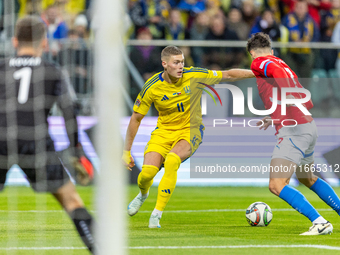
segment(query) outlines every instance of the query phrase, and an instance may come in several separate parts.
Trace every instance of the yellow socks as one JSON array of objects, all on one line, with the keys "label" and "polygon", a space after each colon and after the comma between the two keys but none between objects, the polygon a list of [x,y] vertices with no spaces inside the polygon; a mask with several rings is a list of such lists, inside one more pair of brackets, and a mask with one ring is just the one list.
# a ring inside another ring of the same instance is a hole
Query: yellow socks
[{"label": "yellow socks", "polygon": [[137,182],[142,194],[143,195],[147,194],[153,182],[153,179],[160,169],[155,166],[151,165],[143,165],[142,168],[142,170],[139,175],[138,178]]},{"label": "yellow socks", "polygon": [[[164,174],[160,183],[158,187],[158,194],[157,201],[155,209],[159,211],[163,211],[171,196],[175,188],[177,180],[177,171],[181,163],[180,157],[176,154],[171,152],[167,156],[164,163]],[[153,179],[159,170],[156,166],[150,165],[143,165],[142,170],[139,175],[137,183],[141,191],[141,195],[146,195],[148,192],[153,182]]]},{"label": "yellow socks", "polygon": [[181,163],[181,161],[180,157],[176,154],[172,152],[170,152],[167,156],[164,163],[164,167],[165,171],[163,176],[159,184],[158,188],[158,192],[157,201],[155,209],[161,211],[163,211],[171,196],[175,188],[177,180],[177,170],[178,170]]}]

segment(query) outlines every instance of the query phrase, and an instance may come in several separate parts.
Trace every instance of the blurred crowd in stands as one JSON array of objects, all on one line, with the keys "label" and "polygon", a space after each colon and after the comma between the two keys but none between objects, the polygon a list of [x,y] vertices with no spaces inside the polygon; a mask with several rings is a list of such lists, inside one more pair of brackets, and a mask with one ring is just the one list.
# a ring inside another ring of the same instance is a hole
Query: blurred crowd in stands
[{"label": "blurred crowd in stands", "polygon": [[[340,0],[128,0],[128,17],[130,25],[127,38],[141,40],[163,39],[168,40],[186,40],[245,41],[253,34],[259,32],[267,33],[273,41],[282,42],[324,42],[340,44]],[[340,112],[336,110],[340,104],[340,54],[337,48],[332,49],[290,48],[274,48],[274,54],[282,58],[296,73],[304,81],[303,85],[311,91],[313,101],[316,106],[313,113],[316,116],[324,116],[340,117]],[[234,67],[245,68],[250,68],[251,59],[245,48],[227,47],[181,47],[185,57],[185,66],[197,66],[217,70],[221,70]],[[150,46],[133,46],[129,47],[130,58],[145,81],[157,72],[162,71],[160,53],[163,47]],[[131,99],[135,99],[140,89],[136,82],[132,79],[130,91]]]},{"label": "blurred crowd in stands", "polygon": [[[134,27],[130,31],[129,36],[138,40],[155,39],[178,40],[247,40],[253,33],[262,32],[269,34],[273,41],[288,42],[329,42],[340,43],[340,0],[129,0],[128,13]],[[223,47],[184,47],[187,66],[194,65],[214,69],[223,69],[233,67],[249,67],[250,60],[244,49]],[[335,69],[338,54],[337,50],[312,50],[308,48],[292,48],[283,50],[275,50],[275,53],[284,59],[300,77],[311,77],[311,68],[321,68],[327,70]],[[146,80],[153,72],[162,70],[159,58],[159,48],[151,46],[140,46],[131,48],[131,58]]]},{"label": "blurred crowd in stands", "polygon": [[[74,39],[75,36],[82,39],[86,39],[89,37],[90,25],[89,9],[91,5],[91,0],[20,0],[6,1],[7,2],[7,6],[11,4],[10,2],[15,3],[11,6],[14,8],[15,18],[19,18],[28,14],[39,15],[46,25],[48,32],[47,36],[50,40],[57,39],[63,39],[70,38]],[[0,25],[1,39],[6,39],[6,23],[5,19],[6,5],[3,0],[0,0]],[[56,55],[58,49],[53,46],[53,50]]]},{"label": "blurred crowd in stands", "polygon": [[[267,33],[273,41],[286,42],[321,42],[340,43],[340,0],[127,0],[126,15],[122,22],[128,39],[147,40],[157,39],[164,40],[186,40],[245,41],[253,34],[257,32]],[[88,0],[13,0],[16,18],[29,14],[39,15],[45,23],[48,31],[49,47],[46,55],[59,63],[69,71],[71,80],[78,94],[85,94],[92,91],[92,74],[93,56],[91,46],[94,40],[93,30],[96,25],[92,18],[94,1]],[[336,49],[284,48],[274,49],[275,55],[282,57],[300,78],[312,78],[316,75],[321,78],[338,78],[340,73],[340,55]],[[197,66],[217,70],[235,67],[244,68],[249,68],[251,61],[250,57],[243,47],[182,47],[185,57],[185,66]],[[130,59],[145,81],[155,73],[161,71],[160,52],[163,47],[150,46],[132,46],[128,47]],[[7,0],[0,0],[0,42],[9,39],[8,28],[4,17]],[[132,101],[136,98],[140,88],[135,79],[131,79],[130,94]],[[327,94],[334,94],[334,89]]]},{"label": "blurred crowd in stands", "polygon": [[92,56],[87,39],[94,36],[90,32],[90,16],[91,0],[16,0],[3,2],[8,0],[0,0],[0,11],[1,15],[0,24],[0,40],[8,40],[14,31],[9,31],[14,28],[7,23],[4,14],[7,14],[8,6],[11,2],[15,4],[12,7],[15,14],[14,20],[28,14],[39,15],[46,25],[47,31],[47,35],[49,42],[49,46],[45,53],[44,57],[51,59],[67,69],[70,75],[70,79],[77,93],[85,94],[91,91],[92,77],[91,73],[92,63]]}]

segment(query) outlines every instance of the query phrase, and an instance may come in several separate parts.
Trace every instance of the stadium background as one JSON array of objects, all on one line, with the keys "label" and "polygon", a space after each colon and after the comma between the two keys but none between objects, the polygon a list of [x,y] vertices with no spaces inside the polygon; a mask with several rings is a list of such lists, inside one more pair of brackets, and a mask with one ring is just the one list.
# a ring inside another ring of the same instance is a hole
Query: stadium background
[{"label": "stadium background", "polygon": [[[275,54],[284,59],[301,78],[310,78],[304,86],[311,91],[314,104],[313,115],[320,124],[318,133],[327,135],[326,140],[319,139],[320,144],[316,155],[318,162],[334,164],[338,156],[323,156],[328,152],[338,155],[336,150],[340,145],[339,131],[340,105],[340,60],[337,49],[340,41],[340,0],[309,1],[308,7],[304,12],[303,7],[296,9],[293,0],[244,0],[154,0],[130,0],[126,8],[125,21],[127,53],[125,58],[129,79],[128,89],[121,85],[129,116],[136,97],[144,82],[155,73],[162,70],[159,57],[161,49],[168,44],[180,45],[185,55],[185,66],[198,66],[216,70],[220,70],[235,67],[249,68],[251,60],[244,50],[245,41],[253,33],[261,31],[269,34],[274,42]],[[0,38],[1,46],[1,54],[4,58],[14,53],[10,43],[16,19],[26,14],[39,14],[48,26],[49,47],[45,57],[58,63],[68,71],[80,104],[80,124],[83,131],[96,125],[96,106],[94,102],[93,62],[93,47],[96,22],[92,17],[93,1],[57,0],[34,1],[14,0],[0,2],[1,24]],[[143,149],[156,123],[156,112],[153,108],[144,120],[134,143],[133,153],[140,168],[142,160]],[[205,180],[189,179],[188,162],[180,167],[178,184],[185,185],[249,185],[251,180]],[[50,119],[52,136],[56,138],[56,147],[61,149],[67,146],[59,112],[55,108]],[[18,168],[14,167],[9,173],[8,184],[28,185]],[[96,165],[98,163],[97,154],[87,134],[82,132],[82,141],[87,152]],[[263,151],[261,162],[268,163],[272,146],[260,145],[258,150]],[[243,155],[242,162],[253,163],[252,148]],[[272,142],[274,132],[268,133],[256,138]],[[124,118],[120,129],[123,139],[129,118]],[[327,176],[333,185],[339,185],[339,178],[335,175]],[[296,22],[297,15],[303,16],[305,26],[299,27]],[[241,82],[240,86],[244,91],[247,86],[257,87],[254,83]],[[299,30],[303,30],[305,35],[301,40],[298,35]],[[230,96],[226,95],[227,105],[231,105]],[[226,118],[233,117],[230,111],[226,111]],[[161,178],[161,173],[155,179],[156,185]],[[252,185],[265,185],[267,181],[257,183]],[[247,143],[240,142],[239,146],[247,147]],[[245,117],[253,117],[249,111]],[[132,180],[139,171],[135,171]],[[253,98],[257,103],[260,98]]]}]

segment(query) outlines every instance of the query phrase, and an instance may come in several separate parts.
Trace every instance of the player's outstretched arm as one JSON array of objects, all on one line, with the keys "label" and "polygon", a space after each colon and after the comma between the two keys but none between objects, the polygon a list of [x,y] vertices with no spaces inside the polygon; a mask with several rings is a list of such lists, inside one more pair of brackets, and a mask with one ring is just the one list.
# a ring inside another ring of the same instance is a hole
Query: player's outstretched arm
[{"label": "player's outstretched arm", "polygon": [[255,77],[254,73],[250,70],[244,69],[229,69],[231,70],[222,71],[222,81],[235,81],[249,78],[253,78]]},{"label": "player's outstretched arm", "polygon": [[57,97],[57,106],[61,109],[65,122],[65,126],[70,143],[70,148],[75,148],[79,142],[78,133],[78,124],[77,120],[76,115],[79,109],[79,105],[76,102],[76,95],[68,77],[68,73],[60,70],[60,72],[58,75],[60,79],[55,86],[55,93]]},{"label": "player's outstretched arm", "polygon": [[[75,93],[71,84],[70,84],[68,76],[66,72],[61,72],[59,81],[56,85],[55,91],[58,98],[57,103],[62,112],[65,121],[65,125],[68,137],[70,142],[69,151],[71,154],[68,160],[75,171],[75,177],[78,183],[85,186],[89,184],[93,180],[94,176],[94,168],[91,162],[87,157],[79,140],[78,129],[78,125],[76,113],[79,111],[79,107],[75,100],[76,98]],[[67,160],[65,158],[62,160]]]},{"label": "player's outstretched arm", "polygon": [[135,165],[133,157],[131,155],[131,150],[133,142],[139,128],[141,122],[145,115],[135,112],[133,112],[128,127],[125,141],[123,154],[122,159],[125,166],[131,171],[131,168]]}]

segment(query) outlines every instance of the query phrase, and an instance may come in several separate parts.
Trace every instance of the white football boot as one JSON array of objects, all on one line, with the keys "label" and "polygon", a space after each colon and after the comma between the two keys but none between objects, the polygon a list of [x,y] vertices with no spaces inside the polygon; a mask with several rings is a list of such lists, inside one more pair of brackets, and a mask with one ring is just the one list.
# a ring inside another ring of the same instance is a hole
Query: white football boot
[{"label": "white football boot", "polygon": [[130,203],[127,208],[127,211],[130,216],[132,216],[136,214],[139,210],[142,205],[146,199],[148,197],[143,198],[140,192]]},{"label": "white football boot", "polygon": [[313,224],[312,228],[311,226],[309,230],[310,231],[305,232],[299,235],[324,235],[331,234],[333,231],[333,227],[331,223],[329,222],[325,222],[327,223],[319,224]]},{"label": "white football boot", "polygon": [[157,215],[155,215],[151,214],[149,221],[149,228],[161,228],[160,224],[159,223],[159,222],[161,218],[162,217],[160,217]]}]

